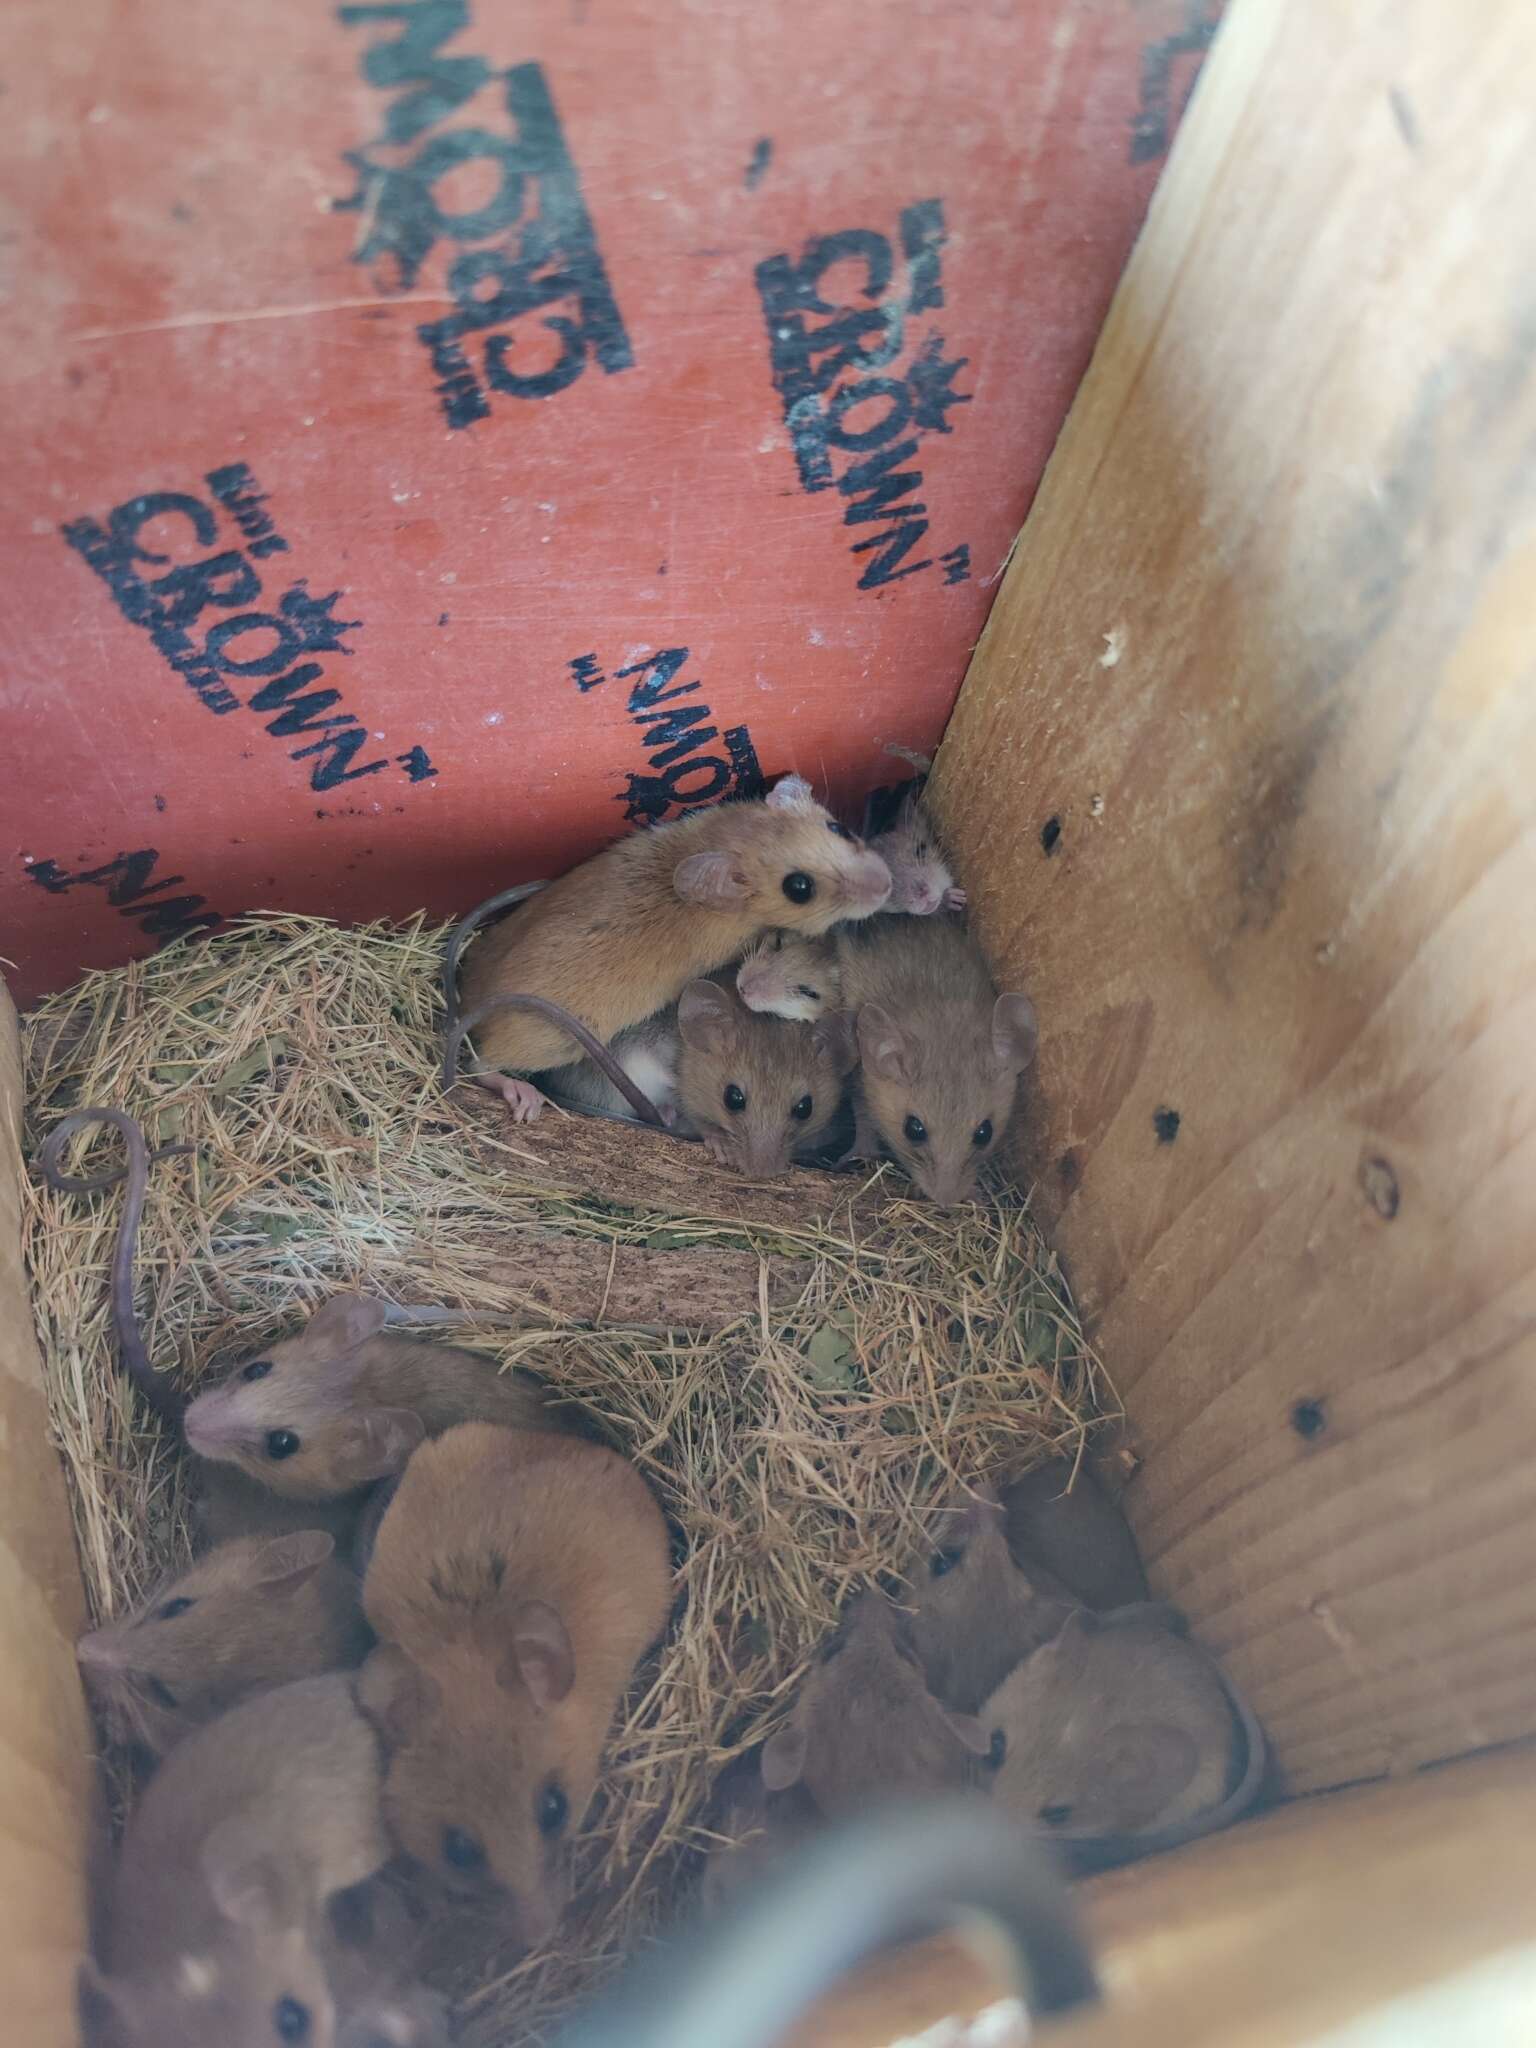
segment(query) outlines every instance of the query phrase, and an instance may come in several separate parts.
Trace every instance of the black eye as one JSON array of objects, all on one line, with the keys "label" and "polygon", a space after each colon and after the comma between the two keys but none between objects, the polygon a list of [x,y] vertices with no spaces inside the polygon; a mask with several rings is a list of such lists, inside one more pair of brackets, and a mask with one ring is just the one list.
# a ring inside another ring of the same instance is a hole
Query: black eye
[{"label": "black eye", "polygon": [[935,1578],[945,1576],[961,1562],[964,1553],[958,1549],[936,1551],[930,1561],[930,1575]]},{"label": "black eye", "polygon": [[926,1144],[928,1137],[927,1128],[921,1119],[914,1115],[907,1115],[903,1128],[907,1140],[914,1145]]},{"label": "black eye", "polygon": [[972,1137],[973,1146],[983,1148],[990,1144],[993,1136],[993,1126],[990,1119],[985,1119],[976,1127]]},{"label": "black eye", "polygon": [[156,1612],[154,1618],[161,1621],[170,1621],[189,1610],[194,1603],[190,1597],[178,1596],[163,1604]]},{"label": "black eye", "polygon": [[813,1112],[814,1105],[812,1096],[808,1094],[798,1100],[791,1108],[791,1116],[798,1121],[805,1121],[809,1119]]},{"label": "black eye", "polygon": [[173,1712],[178,1709],[179,1703],[177,1696],[159,1678],[152,1676],[146,1676],[143,1681],[144,1689],[152,1700],[164,1709]]},{"label": "black eye", "polygon": [[810,1001],[820,1001],[819,989],[803,984],[798,984],[795,992]]},{"label": "black eye", "polygon": [[457,1869],[468,1871],[482,1869],[486,1860],[484,1847],[474,1835],[456,1826],[450,1826],[444,1829],[442,1841],[442,1853],[445,1861]]},{"label": "black eye", "polygon": [[851,840],[855,837],[852,832],[838,821],[829,819],[827,822],[828,830],[838,837],[847,840]]},{"label": "black eye", "polygon": [[278,2039],[286,2043],[304,2042],[309,2037],[311,2026],[311,2015],[308,2007],[289,1995],[277,2000],[272,2012],[273,2028]]},{"label": "black eye", "polygon": [[567,1796],[558,1782],[552,1780],[543,1790],[537,1806],[537,1823],[541,1833],[548,1837],[560,1832],[567,1822],[569,1809]]},{"label": "black eye", "polygon": [[1007,1752],[1007,1739],[1005,1731],[1000,1727],[992,1731],[987,1757],[988,1768],[998,1769],[1005,1760]]},{"label": "black eye", "polygon": [[258,1381],[268,1375],[272,1369],[272,1362],[268,1360],[258,1360],[252,1362],[245,1367],[240,1375],[243,1381],[250,1382]]},{"label": "black eye", "polygon": [[794,904],[803,905],[812,900],[816,892],[816,884],[812,876],[802,871],[793,871],[782,880],[782,890],[787,899]]},{"label": "black eye", "polygon": [[1061,1826],[1070,1819],[1073,1809],[1070,1804],[1047,1804],[1038,1808],[1038,1818],[1048,1826]]},{"label": "black eye", "polygon": [[733,1114],[738,1114],[745,1110],[748,1102],[745,1093],[735,1082],[726,1085],[723,1095],[724,1108]]},{"label": "black eye", "polygon": [[285,1428],[269,1431],[266,1438],[266,1451],[269,1458],[274,1461],[282,1461],[297,1453],[301,1446],[300,1437],[294,1432]]}]

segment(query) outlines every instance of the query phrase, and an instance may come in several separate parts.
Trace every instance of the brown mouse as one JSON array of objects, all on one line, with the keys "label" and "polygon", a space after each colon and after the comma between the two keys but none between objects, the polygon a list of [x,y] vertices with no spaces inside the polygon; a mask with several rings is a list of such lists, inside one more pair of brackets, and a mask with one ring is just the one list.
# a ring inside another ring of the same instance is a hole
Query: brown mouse
[{"label": "brown mouse", "polygon": [[788,1720],[765,1744],[761,1759],[762,1782],[769,1793],[778,1794],[800,1784],[827,1818],[851,1816],[887,1799],[916,1797],[946,1787],[960,1788],[976,1782],[977,1759],[989,1754],[990,1729],[974,1718],[946,1710],[931,1693],[894,1608],[881,1593],[860,1595],[825,1659],[811,1672]]},{"label": "brown mouse", "polygon": [[688,983],[678,1001],[677,1015],[681,1044],[678,1074],[679,1122],[697,1132],[714,1159],[756,1177],[785,1173],[794,1157],[814,1149],[836,1117],[842,1098],[844,1078],[854,1061],[851,1030],[846,1016],[835,1012],[810,1025],[748,1010],[726,976]]},{"label": "brown mouse", "polygon": [[344,2019],[327,1965],[330,1908],[380,1871],[389,1853],[380,1815],[378,1738],[357,1708],[347,1676],[309,1678],[250,1699],[177,1745],[148,1786],[128,1823],[109,1890],[105,1966],[86,1973],[86,2000],[116,2048],[268,2048],[276,2041],[303,2041],[307,2048],[335,2048]]},{"label": "brown mouse", "polygon": [[1102,1617],[1080,1608],[1071,1613],[1053,1638],[1024,1659],[987,1700],[980,1717],[1001,1757],[993,1778],[993,1795],[1023,1822],[1049,1832],[1065,1846],[1078,1837],[1129,1837],[1188,1826],[1224,1803],[1244,1769],[1242,1732],[1221,1676],[1210,1658],[1169,1624],[1167,1609],[1141,1607]]},{"label": "brown mouse", "polygon": [[190,1731],[253,1694],[359,1662],[372,1641],[361,1611],[358,1579],[336,1557],[334,1539],[313,1528],[291,1534],[235,1540],[213,1549],[129,1614],[81,1636],[75,1650],[90,1699],[115,1735],[161,1756]]},{"label": "brown mouse", "polygon": [[[605,1043],[674,1002],[686,984],[734,961],[762,930],[778,927],[817,937],[842,920],[869,917],[884,905],[891,883],[885,864],[832,818],[800,777],[788,776],[762,800],[708,807],[630,835],[543,889],[475,944],[463,970],[463,1008],[474,1012],[499,995],[521,993],[552,1001],[578,1018]],[[569,1063],[570,1037],[551,1019],[511,1010],[487,1017],[473,1025],[478,1050],[487,1061],[520,1077]],[[545,1098],[529,1080],[482,1076],[500,1089],[518,1118],[537,1116]]]},{"label": "brown mouse", "polygon": [[966,891],[956,886],[952,870],[944,854],[934,826],[919,793],[913,789],[906,795],[890,828],[870,839],[869,845],[886,863],[892,875],[892,890],[886,908],[889,913],[929,916],[941,911],[957,911],[966,907]]},{"label": "brown mouse", "polygon": [[909,1568],[908,1633],[931,1688],[941,1703],[973,1715],[1024,1656],[1055,1635],[1076,1604],[1060,1581],[1043,1568],[1020,1569],[1008,1545],[1003,1510],[994,1494],[984,1491],[938,1517],[932,1549]]},{"label": "brown mouse", "polygon": [[295,1500],[340,1497],[398,1471],[422,1439],[469,1420],[491,1420],[522,1428],[559,1428],[561,1409],[530,1374],[502,1371],[480,1354],[384,1332],[388,1305],[353,1292],[334,1296],[315,1313],[298,1336],[279,1341],[188,1404],[183,1424],[187,1445],[202,1458],[231,1463],[269,1489]]},{"label": "brown mouse", "polygon": [[[607,1048],[609,1055],[658,1111],[665,1125],[675,1121],[679,1043],[674,1005],[655,1016],[618,1034]],[[565,1106],[634,1120],[634,1108],[614,1082],[594,1060],[586,1058],[544,1073],[540,1078],[551,1099]]]},{"label": "brown mouse", "polygon": [[860,1150],[883,1145],[925,1194],[942,1206],[978,1198],[978,1171],[1000,1143],[1011,1119],[1019,1074],[1034,1060],[1038,1031],[1033,1005],[1022,993],[997,994],[979,947],[958,925],[942,917],[887,916],[838,930],[837,941],[845,1007],[855,1016],[859,1054]]},{"label": "brown mouse", "polygon": [[1006,1515],[1008,1541],[1014,1555],[1026,1572],[1042,1568],[1057,1576],[1076,1599],[1096,1610],[1111,1610],[1147,1602],[1149,1595],[1144,1569],[1128,1523],[1086,1459],[1055,1458],[1002,1485],[1000,1496]]},{"label": "brown mouse", "polygon": [[745,953],[735,969],[735,990],[748,1009],[811,1024],[841,1007],[836,951],[832,938],[807,939],[781,930],[763,933]]},{"label": "brown mouse", "polygon": [[668,1535],[661,1509],[640,1475],[618,1453],[582,1440],[474,1423],[450,1430],[412,1456],[379,1528],[364,1585],[365,1611],[381,1641],[363,1669],[358,1695],[381,1731],[388,1754],[383,1805],[394,1841],[438,1887],[473,1898],[499,1895],[522,1939],[532,1945],[553,1931],[568,1894],[569,1844],[594,1791],[602,1745],[634,1666],[666,1623],[673,1591]]}]

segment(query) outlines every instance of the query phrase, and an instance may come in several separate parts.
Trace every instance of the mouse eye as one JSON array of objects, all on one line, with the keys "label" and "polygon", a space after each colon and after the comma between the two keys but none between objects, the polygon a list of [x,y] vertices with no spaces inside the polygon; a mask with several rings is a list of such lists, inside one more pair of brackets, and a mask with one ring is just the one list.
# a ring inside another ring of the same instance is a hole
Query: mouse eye
[{"label": "mouse eye", "polygon": [[723,1094],[723,1103],[726,1110],[733,1114],[739,1114],[744,1111],[747,1105],[746,1093],[736,1083],[729,1083],[725,1088]]},{"label": "mouse eye", "polygon": [[284,1996],[277,2001],[272,2010],[272,2025],[277,2038],[284,2043],[298,2043],[309,2039],[311,2028],[311,2016],[309,2008],[291,1996]]},{"label": "mouse eye", "polygon": [[171,1621],[190,1609],[194,1603],[190,1597],[178,1596],[166,1602],[157,1609],[153,1618],[160,1621]]},{"label": "mouse eye", "polygon": [[984,1119],[975,1129],[972,1136],[973,1147],[984,1148],[991,1143],[993,1135],[993,1125],[991,1119]]},{"label": "mouse eye", "polygon": [[813,1097],[808,1094],[799,1099],[791,1108],[791,1115],[795,1120],[803,1122],[809,1119],[812,1115],[814,1106]]},{"label": "mouse eye", "polygon": [[541,1833],[546,1836],[553,1836],[563,1829],[568,1818],[569,1808],[567,1796],[558,1781],[551,1780],[545,1787],[539,1798],[536,1810],[537,1823]]},{"label": "mouse eye", "polygon": [[828,830],[840,838],[851,841],[855,836],[847,827],[835,820],[830,819],[826,822]]},{"label": "mouse eye", "polygon": [[142,1681],[144,1690],[155,1703],[165,1710],[173,1712],[179,1708],[179,1699],[159,1678],[147,1674]]},{"label": "mouse eye", "polygon": [[449,1826],[444,1829],[442,1840],[442,1854],[445,1861],[456,1869],[467,1871],[480,1870],[486,1862],[485,1850],[479,1839],[468,1831],[455,1826]]},{"label": "mouse eye", "polygon": [[920,1145],[927,1142],[928,1134],[926,1126],[920,1118],[915,1115],[907,1115],[903,1127],[904,1135],[911,1144]]},{"label": "mouse eye", "polygon": [[269,1459],[280,1462],[296,1454],[301,1446],[301,1440],[294,1431],[286,1429],[276,1429],[266,1433],[265,1448]]},{"label": "mouse eye", "polygon": [[820,991],[813,987],[803,984],[797,984],[794,992],[809,1001],[820,1001]]},{"label": "mouse eye", "polygon": [[1048,1826],[1061,1826],[1070,1819],[1073,1809],[1070,1804],[1046,1804],[1038,1808],[1038,1818]]},{"label": "mouse eye", "polygon": [[1000,1767],[1006,1758],[1007,1750],[1007,1733],[1001,1728],[992,1730],[986,1762],[989,1768],[996,1769]]},{"label": "mouse eye", "polygon": [[950,1549],[937,1551],[930,1560],[930,1573],[932,1577],[939,1578],[946,1575],[962,1562],[963,1552],[959,1549]]},{"label": "mouse eye", "polygon": [[255,1382],[267,1376],[272,1371],[272,1362],[268,1360],[257,1360],[248,1364],[241,1373],[242,1380],[246,1382]]},{"label": "mouse eye", "polygon": [[784,895],[792,904],[803,905],[810,902],[816,894],[816,884],[812,876],[802,871],[794,871],[784,877],[781,887]]}]

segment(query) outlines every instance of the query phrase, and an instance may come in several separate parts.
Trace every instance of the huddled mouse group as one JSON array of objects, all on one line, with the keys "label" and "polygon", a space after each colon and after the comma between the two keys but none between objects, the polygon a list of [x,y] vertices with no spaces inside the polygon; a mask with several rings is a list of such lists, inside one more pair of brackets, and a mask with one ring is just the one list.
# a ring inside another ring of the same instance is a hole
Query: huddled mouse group
[{"label": "huddled mouse group", "polygon": [[[88,2038],[105,2048],[432,2047],[448,2038],[448,2007],[419,1977],[421,1942],[441,1914],[481,1914],[504,1942],[534,1947],[554,1935],[571,1895],[572,1842],[593,1797],[608,1729],[638,1663],[666,1630],[675,1595],[671,1535],[651,1488],[581,1410],[528,1373],[411,1332],[390,1304],[349,1292],[186,1404],[181,1429],[195,1466],[197,1560],[134,1611],[81,1639],[79,1666],[108,1733],[154,1766],[132,1806],[107,1887],[102,1944],[81,1985]],[[738,1169],[765,1176],[819,1151],[841,1116],[853,1156],[888,1154],[937,1202],[974,1197],[980,1164],[1001,1144],[1036,1033],[1028,998],[995,990],[919,798],[908,797],[890,831],[864,843],[789,776],[761,799],[694,813],[625,840],[525,900],[472,948],[464,979],[486,1081],[526,1120],[551,1098],[606,1110],[624,1103],[601,1059],[572,1059],[567,1012],[671,1125]],[[891,1587],[862,1591],[776,1731],[730,1758],[716,1785],[703,1892],[715,1900],[788,1840],[886,1799],[949,1785],[982,1791],[1089,1868],[1217,1826],[1254,1795],[1264,1746],[1242,1702],[1167,1610],[1150,1605],[1128,1531],[1089,1477],[1045,1468],[1000,1491],[978,1482],[939,1513],[929,1547]]]}]

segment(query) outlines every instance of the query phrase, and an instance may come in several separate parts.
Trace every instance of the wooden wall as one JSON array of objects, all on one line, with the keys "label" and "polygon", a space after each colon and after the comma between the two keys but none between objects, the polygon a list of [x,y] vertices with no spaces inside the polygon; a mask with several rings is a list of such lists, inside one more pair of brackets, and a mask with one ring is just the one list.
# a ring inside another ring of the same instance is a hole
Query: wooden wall
[{"label": "wooden wall", "polygon": [[1044,1037],[1023,1151],[1120,1395],[1141,1466],[1126,1499],[1160,1590],[1180,1600],[1267,1718],[1293,1790],[1404,1770],[1536,1730],[1536,117],[1536,13],[1518,0],[1235,0],[966,682],[938,767],[935,795],[998,968],[1037,997]]}]

